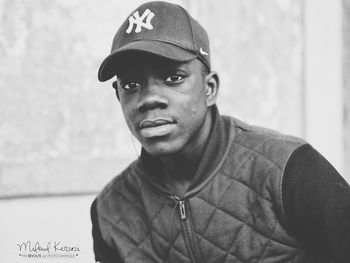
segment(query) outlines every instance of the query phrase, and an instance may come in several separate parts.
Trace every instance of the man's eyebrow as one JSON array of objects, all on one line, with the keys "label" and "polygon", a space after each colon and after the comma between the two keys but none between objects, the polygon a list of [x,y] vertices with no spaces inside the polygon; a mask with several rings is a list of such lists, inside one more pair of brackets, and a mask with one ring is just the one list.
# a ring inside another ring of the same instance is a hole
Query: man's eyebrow
[{"label": "man's eyebrow", "polygon": [[164,71],[163,75],[164,74],[165,75],[175,73],[179,73],[188,74],[188,71],[184,69],[180,68],[174,68]]},{"label": "man's eyebrow", "polygon": [[138,74],[131,72],[121,72],[123,73],[118,73],[116,76],[118,81],[119,80],[125,80],[136,79],[140,78],[140,74]]},{"label": "man's eyebrow", "polygon": [[187,71],[188,66],[187,68],[186,64],[182,63],[178,63],[176,64],[168,65],[170,64],[165,65],[162,65],[161,69],[165,71],[176,71],[178,70]]}]

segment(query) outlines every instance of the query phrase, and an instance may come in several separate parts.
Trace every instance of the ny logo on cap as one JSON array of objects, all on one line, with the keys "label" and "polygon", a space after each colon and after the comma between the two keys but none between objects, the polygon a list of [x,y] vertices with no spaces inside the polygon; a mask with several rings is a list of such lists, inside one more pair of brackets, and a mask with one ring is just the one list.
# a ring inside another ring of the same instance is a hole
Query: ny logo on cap
[{"label": "ny logo on cap", "polygon": [[[152,30],[153,28],[152,24],[151,26],[151,21],[155,14],[151,11],[148,9],[146,9],[142,15],[141,18],[138,11],[134,12],[132,16],[129,17],[129,25],[126,31],[126,33],[130,34],[131,33],[135,23],[135,26],[136,24],[135,33],[137,33],[141,32],[142,27],[147,28],[145,29]],[[144,19],[146,19],[146,20],[144,23]]]}]

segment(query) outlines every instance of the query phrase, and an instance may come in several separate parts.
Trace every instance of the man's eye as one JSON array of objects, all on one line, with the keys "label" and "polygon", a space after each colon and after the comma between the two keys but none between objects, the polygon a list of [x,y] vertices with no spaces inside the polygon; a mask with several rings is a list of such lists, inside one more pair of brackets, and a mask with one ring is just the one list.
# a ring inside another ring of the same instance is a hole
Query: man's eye
[{"label": "man's eye", "polygon": [[175,74],[174,75],[170,75],[166,78],[166,82],[171,83],[177,83],[181,82],[184,78],[184,76],[183,75]]},{"label": "man's eye", "polygon": [[122,88],[125,90],[129,91],[137,89],[141,87],[141,84],[139,82],[135,81],[131,81],[129,82],[128,82],[122,85]]}]

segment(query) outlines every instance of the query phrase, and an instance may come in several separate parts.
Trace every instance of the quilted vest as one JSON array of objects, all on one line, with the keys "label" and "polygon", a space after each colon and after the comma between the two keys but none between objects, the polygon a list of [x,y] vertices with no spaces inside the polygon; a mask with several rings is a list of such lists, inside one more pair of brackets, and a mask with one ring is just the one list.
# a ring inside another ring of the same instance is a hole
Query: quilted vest
[{"label": "quilted vest", "polygon": [[97,203],[99,225],[104,240],[111,247],[117,250],[123,261],[132,263],[143,262],[261,262],[309,262],[306,258],[306,254],[294,236],[286,230],[287,220],[284,213],[282,202],[282,177],[288,160],[295,149],[305,143],[300,139],[261,128],[248,125],[234,118],[221,116],[222,127],[228,135],[226,141],[222,142],[224,149],[220,154],[220,160],[195,190],[189,192],[182,197],[175,196],[147,178],[150,176],[139,159],[134,162],[118,176],[109,183],[98,196]]}]

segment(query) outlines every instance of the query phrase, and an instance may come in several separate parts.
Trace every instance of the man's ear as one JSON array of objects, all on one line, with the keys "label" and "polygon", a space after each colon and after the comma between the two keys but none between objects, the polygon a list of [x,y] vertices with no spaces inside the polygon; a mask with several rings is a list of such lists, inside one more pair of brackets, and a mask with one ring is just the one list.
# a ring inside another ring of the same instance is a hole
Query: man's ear
[{"label": "man's ear", "polygon": [[206,93],[207,101],[207,106],[209,107],[215,104],[217,98],[219,86],[219,79],[218,75],[215,71],[211,71],[205,78]]},{"label": "man's ear", "polygon": [[118,88],[118,82],[116,81],[115,80],[112,84],[113,88],[115,89],[116,95],[119,101],[120,101],[119,97]]}]

